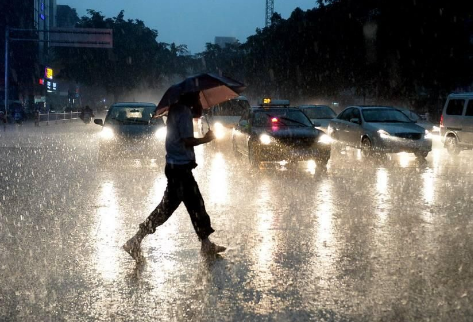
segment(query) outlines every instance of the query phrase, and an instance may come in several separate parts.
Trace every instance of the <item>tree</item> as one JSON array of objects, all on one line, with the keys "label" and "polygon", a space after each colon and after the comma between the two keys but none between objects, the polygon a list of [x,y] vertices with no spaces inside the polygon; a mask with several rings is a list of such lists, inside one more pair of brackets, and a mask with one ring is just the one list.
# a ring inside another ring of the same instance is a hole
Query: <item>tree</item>
[{"label": "tree", "polygon": [[76,9],[69,7],[71,6],[63,5],[57,5],[57,27],[74,27],[77,22],[79,22],[79,18],[77,14]]},{"label": "tree", "polygon": [[[109,50],[90,48],[56,48],[56,58],[62,67],[61,74],[64,78],[70,79],[83,84],[102,87],[117,100],[123,95],[136,88],[143,87],[154,88],[159,86],[165,77],[173,73],[185,73],[186,66],[180,63],[187,51],[185,46],[170,45],[157,42],[158,32],[145,26],[142,20],[125,19],[123,10],[114,18],[107,18],[99,12],[92,10],[88,10],[88,16],[82,17],[76,26],[83,28],[108,28],[113,29],[113,38],[114,48]],[[175,68],[172,72],[169,67]]]}]

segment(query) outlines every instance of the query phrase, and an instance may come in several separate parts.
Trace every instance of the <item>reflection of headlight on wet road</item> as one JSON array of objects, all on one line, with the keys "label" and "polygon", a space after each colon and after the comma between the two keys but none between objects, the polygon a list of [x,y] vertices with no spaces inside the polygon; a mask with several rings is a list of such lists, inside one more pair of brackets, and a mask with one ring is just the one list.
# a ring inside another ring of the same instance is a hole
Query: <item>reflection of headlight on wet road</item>
[{"label": "reflection of headlight on wet road", "polygon": [[330,136],[326,134],[322,134],[319,138],[318,142],[324,144],[330,144],[334,141],[333,140]]},{"label": "reflection of headlight on wet road", "polygon": [[167,132],[167,128],[166,127],[162,127],[158,129],[155,133],[155,137],[160,140],[164,140],[166,137]]},{"label": "reflection of headlight on wet road", "polygon": [[104,127],[100,133],[101,138],[107,140],[113,139],[115,135],[113,129],[112,129],[108,127]]},{"label": "reflection of headlight on wet road", "polygon": [[272,142],[272,138],[269,135],[265,134],[261,134],[259,138],[261,143],[265,145],[267,145],[271,143]]},{"label": "reflection of headlight on wet road", "polygon": [[216,122],[213,127],[214,128],[213,131],[217,140],[224,138],[225,134],[225,128],[221,123],[217,122]]}]

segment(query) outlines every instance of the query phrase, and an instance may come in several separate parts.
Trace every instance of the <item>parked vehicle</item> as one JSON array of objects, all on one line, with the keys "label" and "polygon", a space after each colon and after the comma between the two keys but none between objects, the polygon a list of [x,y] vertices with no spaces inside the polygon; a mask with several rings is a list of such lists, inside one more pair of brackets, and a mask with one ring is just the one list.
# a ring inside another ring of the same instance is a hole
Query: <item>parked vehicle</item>
[{"label": "parked vehicle", "polygon": [[448,97],[443,110],[440,122],[440,130],[441,140],[448,152],[454,155],[459,154],[462,150],[473,149],[473,93],[464,93],[462,94],[450,94]]},{"label": "parked vehicle", "polygon": [[393,107],[377,106],[351,106],[342,111],[336,118],[330,121],[328,132],[332,139],[336,140],[338,145],[350,146],[356,148],[360,148],[364,156],[370,156],[376,153],[388,153],[409,152],[413,153],[420,158],[425,158],[432,149],[432,134],[414,122],[399,110]]}]

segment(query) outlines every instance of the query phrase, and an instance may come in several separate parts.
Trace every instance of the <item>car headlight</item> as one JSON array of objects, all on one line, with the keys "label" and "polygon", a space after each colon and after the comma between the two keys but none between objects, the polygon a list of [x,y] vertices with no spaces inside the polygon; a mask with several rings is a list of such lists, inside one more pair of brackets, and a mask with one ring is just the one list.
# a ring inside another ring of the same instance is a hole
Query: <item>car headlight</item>
[{"label": "car headlight", "polygon": [[155,138],[159,139],[160,140],[164,140],[166,138],[167,132],[167,128],[163,126],[164,127],[160,127],[155,133]]},{"label": "car headlight", "polygon": [[104,127],[100,133],[101,138],[105,140],[110,140],[114,138],[115,136],[113,129],[108,127]]},{"label": "car headlight", "polygon": [[432,139],[433,137],[432,133],[430,131],[426,130],[425,131],[424,138],[427,139]]},{"label": "car headlight", "polygon": [[432,131],[433,132],[440,132],[440,127],[436,126],[433,126]]},{"label": "car headlight", "polygon": [[259,138],[261,143],[265,145],[269,145],[272,141],[272,139],[269,135],[265,134],[261,134]]},{"label": "car headlight", "polygon": [[389,139],[391,136],[387,131],[383,130],[378,130],[378,133],[382,139]]},{"label": "car headlight", "polygon": [[225,128],[221,123],[217,122],[216,122],[213,127],[214,129],[213,131],[217,140],[224,138],[225,134]]},{"label": "car headlight", "polygon": [[333,140],[330,136],[326,134],[322,134],[319,138],[318,142],[324,144],[330,144],[334,141]]}]

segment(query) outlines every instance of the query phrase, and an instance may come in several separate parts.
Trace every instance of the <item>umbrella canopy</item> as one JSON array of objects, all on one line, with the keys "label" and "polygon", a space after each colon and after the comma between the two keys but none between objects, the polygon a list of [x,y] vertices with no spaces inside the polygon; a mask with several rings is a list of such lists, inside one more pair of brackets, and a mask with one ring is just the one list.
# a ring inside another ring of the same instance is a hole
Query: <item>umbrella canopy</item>
[{"label": "umbrella canopy", "polygon": [[203,108],[209,108],[228,100],[238,97],[241,92],[245,89],[245,85],[237,81],[227,77],[209,73],[204,73],[193,76],[187,78],[181,82],[171,86],[164,94],[156,109],[155,116],[161,115],[167,111],[171,105],[177,103],[181,95],[189,93],[199,93],[200,101]]}]

